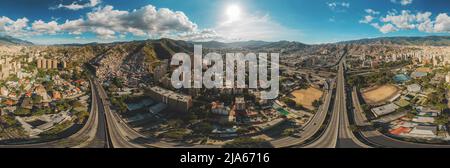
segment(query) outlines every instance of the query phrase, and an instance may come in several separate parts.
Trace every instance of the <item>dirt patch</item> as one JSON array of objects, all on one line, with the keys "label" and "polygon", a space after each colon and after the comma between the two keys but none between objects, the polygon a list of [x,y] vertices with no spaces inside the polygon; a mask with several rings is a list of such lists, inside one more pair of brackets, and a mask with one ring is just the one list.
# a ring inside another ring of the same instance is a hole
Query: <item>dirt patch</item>
[{"label": "dirt patch", "polygon": [[322,97],[323,93],[322,91],[318,89],[313,87],[310,87],[307,89],[296,90],[291,93],[294,97],[293,99],[297,104],[301,104],[304,107],[310,110],[314,110],[315,109],[313,105],[312,104],[314,100],[318,100]]},{"label": "dirt patch", "polygon": [[384,104],[385,103],[395,96],[401,91],[397,86],[390,84],[387,85],[377,86],[366,89],[362,92],[362,95],[366,103],[372,105]]}]

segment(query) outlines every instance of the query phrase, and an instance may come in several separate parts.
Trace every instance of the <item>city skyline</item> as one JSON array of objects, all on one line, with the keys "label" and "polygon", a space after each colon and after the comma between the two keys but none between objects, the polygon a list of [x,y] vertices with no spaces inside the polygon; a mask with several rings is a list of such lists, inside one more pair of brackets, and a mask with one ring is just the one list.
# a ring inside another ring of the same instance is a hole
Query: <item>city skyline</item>
[{"label": "city skyline", "polygon": [[[211,1],[197,0],[186,3],[172,0],[162,1],[135,1],[127,2],[104,0],[65,0],[61,1],[49,0],[35,2],[24,0],[0,2],[0,34],[7,35],[27,40],[37,44],[52,44],[127,41],[162,38],[164,37],[189,41],[217,41],[228,42],[253,40],[276,41],[285,40],[302,42],[312,44],[334,42],[357,39],[379,37],[448,35],[450,31],[450,19],[447,8],[449,2],[435,0],[431,3],[423,0],[390,0],[362,2],[353,0],[341,1],[289,1],[277,2],[248,0],[244,1],[235,0],[229,1]],[[314,11],[323,11],[319,13]]]}]

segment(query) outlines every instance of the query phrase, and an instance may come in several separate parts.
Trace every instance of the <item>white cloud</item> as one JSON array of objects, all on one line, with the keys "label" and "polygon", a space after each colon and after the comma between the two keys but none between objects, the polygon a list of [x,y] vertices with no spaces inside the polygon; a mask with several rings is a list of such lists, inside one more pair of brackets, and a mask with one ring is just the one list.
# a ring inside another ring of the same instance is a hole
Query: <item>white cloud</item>
[{"label": "white cloud", "polygon": [[414,23],[417,21],[416,16],[410,13],[411,12],[407,10],[403,10],[400,15],[389,14],[385,17],[383,17],[382,16],[381,21],[386,23],[389,22],[390,22],[393,24],[397,27],[401,29],[413,29],[417,26]]},{"label": "white cloud", "polygon": [[328,2],[326,3],[328,7],[332,10],[336,12],[345,12],[347,8],[348,9],[350,7],[350,3],[346,2]]},{"label": "white cloud", "polygon": [[22,18],[15,20],[15,21],[7,17],[3,16],[1,17],[0,18],[0,33],[5,33],[12,36],[20,36],[18,37],[26,36],[28,35],[27,26],[29,21],[26,17]]},{"label": "white cloud", "polygon": [[394,25],[389,23],[382,26],[381,26],[377,23],[372,23],[371,25],[376,28],[381,32],[384,34],[392,32],[398,31],[398,30]]},{"label": "white cloud", "polygon": [[117,34],[112,30],[102,27],[97,27],[99,28],[96,28],[92,31],[95,33],[102,39],[114,39],[116,38],[115,34]]},{"label": "white cloud", "polygon": [[51,7],[50,9],[56,9],[63,8],[71,10],[78,10],[86,8],[91,8],[96,6],[101,3],[101,0],[89,0],[89,2],[85,2],[84,4],[80,4],[79,2],[72,2],[72,3],[67,5],[59,4],[59,5],[55,7]]},{"label": "white cloud", "polygon": [[408,5],[414,2],[412,1],[414,0],[391,0],[392,3],[400,4],[404,6],[407,5]]},{"label": "white cloud", "polygon": [[450,18],[446,13],[442,13],[437,16],[435,21],[434,24],[434,32],[441,32],[450,33]]},{"label": "white cloud", "polygon": [[87,29],[84,25],[84,20],[82,19],[78,19],[76,20],[66,20],[64,24],[61,25],[61,30],[63,30],[69,33],[69,34],[80,35],[84,32],[88,30]]},{"label": "white cloud", "polygon": [[87,14],[87,18],[82,23],[78,24],[79,30],[80,32],[87,31],[86,28],[103,28],[119,33],[130,33],[136,36],[162,36],[176,33],[191,32],[197,30],[197,25],[191,21],[189,19],[183,12],[175,11],[165,8],[161,8],[157,10],[153,5],[148,5],[130,12],[112,9],[114,8],[108,5],[102,8],[99,8]]},{"label": "white cloud", "polygon": [[56,21],[51,21],[47,23],[46,24],[43,20],[33,21],[31,29],[35,32],[39,34],[56,34],[59,30],[60,32],[60,27]]},{"label": "white cloud", "polygon": [[372,9],[365,9],[365,12],[371,15],[377,15],[381,13],[378,11],[376,11]]},{"label": "white cloud", "polygon": [[371,23],[374,18],[373,16],[369,15],[368,15],[363,18],[365,19],[358,21],[361,23],[367,23],[365,24],[370,23]]},{"label": "white cloud", "polygon": [[205,29],[203,30],[193,32],[189,32],[180,34],[177,38],[181,40],[196,41],[206,41],[219,40],[223,40],[225,39],[214,30],[210,29]]},{"label": "white cloud", "polygon": [[[388,14],[384,17],[380,17],[380,23],[371,23],[374,19],[371,15],[366,16],[358,22],[363,23],[370,24],[379,30],[383,33],[388,33],[401,30],[410,30],[417,29],[418,31],[430,33],[450,33],[450,18],[447,13],[441,13],[436,17],[434,21],[431,19],[432,13],[430,12],[418,12],[414,14],[408,10],[403,10],[399,15],[397,11],[393,10],[388,12]],[[367,13],[373,13],[372,11],[366,10]]]},{"label": "white cloud", "polygon": [[359,21],[359,23],[363,23],[368,24],[372,22],[375,18],[375,17],[373,16],[378,15],[381,13],[372,9],[365,9],[365,12],[369,15],[366,15],[363,19]]},{"label": "white cloud", "polygon": [[80,35],[85,32],[91,32],[103,39],[113,39],[115,35],[120,35],[124,36],[129,33],[135,36],[153,36],[157,37],[162,36],[168,36],[174,34],[189,32],[193,32],[197,30],[197,25],[191,21],[189,19],[183,12],[175,11],[165,8],[156,9],[156,7],[149,5],[131,11],[117,10],[112,7],[114,6],[107,5],[107,6],[94,9],[93,11],[86,14],[86,18],[82,18],[75,20],[67,20],[62,24],[58,26],[61,31],[76,35]]}]

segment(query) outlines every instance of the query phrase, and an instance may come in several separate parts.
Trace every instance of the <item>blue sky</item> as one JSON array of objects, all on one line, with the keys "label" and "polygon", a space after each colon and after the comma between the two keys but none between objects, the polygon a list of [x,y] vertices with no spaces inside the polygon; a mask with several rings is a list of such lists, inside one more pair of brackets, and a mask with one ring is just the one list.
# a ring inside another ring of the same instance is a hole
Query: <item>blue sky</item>
[{"label": "blue sky", "polygon": [[40,44],[78,43],[124,41],[166,37],[183,40],[202,41],[216,40],[228,42],[232,41],[255,40],[275,41],[282,40],[298,41],[311,44],[332,42],[355,39],[388,36],[411,36],[450,35],[449,0],[129,0],[14,0],[14,1],[0,1],[0,34],[5,34],[24,39]]}]

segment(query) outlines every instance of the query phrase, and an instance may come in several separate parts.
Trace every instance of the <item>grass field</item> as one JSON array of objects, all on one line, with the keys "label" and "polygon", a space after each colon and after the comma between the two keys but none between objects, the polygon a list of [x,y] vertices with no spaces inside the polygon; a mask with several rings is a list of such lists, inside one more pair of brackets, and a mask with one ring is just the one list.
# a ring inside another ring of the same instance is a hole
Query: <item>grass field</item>
[{"label": "grass field", "polygon": [[363,97],[366,103],[372,105],[381,104],[386,102],[390,99],[394,97],[400,90],[397,86],[388,84],[389,85],[376,86],[365,90],[362,94]]},{"label": "grass field", "polygon": [[291,93],[295,98],[292,99],[298,104],[300,104],[304,107],[310,110],[314,110],[315,109],[312,104],[314,100],[318,100],[322,97],[323,93],[322,91],[316,88],[310,87],[307,89],[296,90]]}]

